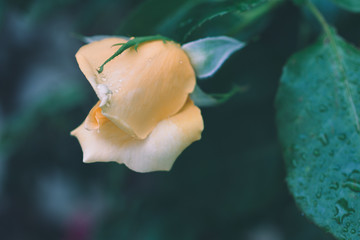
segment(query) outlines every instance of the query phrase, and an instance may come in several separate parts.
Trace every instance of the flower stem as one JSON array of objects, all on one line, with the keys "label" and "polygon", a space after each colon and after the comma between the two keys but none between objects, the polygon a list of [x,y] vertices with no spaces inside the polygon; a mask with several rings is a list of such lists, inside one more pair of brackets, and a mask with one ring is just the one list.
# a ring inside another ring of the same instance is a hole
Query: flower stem
[{"label": "flower stem", "polygon": [[318,20],[324,31],[327,36],[331,36],[331,32],[329,24],[326,21],[324,17],[314,4],[310,1],[312,0],[308,0],[307,3],[307,5],[309,9],[313,14],[317,20]]}]

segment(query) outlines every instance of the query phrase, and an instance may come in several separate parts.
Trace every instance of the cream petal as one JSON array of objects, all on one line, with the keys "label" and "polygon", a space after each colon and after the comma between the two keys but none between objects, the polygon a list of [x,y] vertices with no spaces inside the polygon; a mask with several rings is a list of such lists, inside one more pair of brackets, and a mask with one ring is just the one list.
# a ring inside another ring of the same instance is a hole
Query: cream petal
[{"label": "cream petal", "polygon": [[195,74],[188,57],[178,44],[170,41],[153,41],[140,44],[136,52],[133,48],[127,50],[105,65],[103,72],[99,74],[96,70],[100,65],[116,51],[119,47],[112,47],[114,44],[126,41],[120,38],[108,38],[100,41],[93,42],[80,48],[76,56],[80,68],[96,92],[101,102],[102,113],[116,125],[124,131],[136,138],[141,139],[145,139],[152,130],[156,127],[159,122],[172,116],[178,112],[183,106],[186,101],[188,94],[192,92],[195,86]]},{"label": "cream petal", "polygon": [[104,121],[97,130],[89,130],[84,127],[85,123],[89,120],[90,116],[88,116],[84,123],[74,130],[71,134],[77,137],[81,145],[83,152],[83,161],[87,163],[100,161],[103,162],[115,161],[119,163],[123,163],[133,170],[139,172],[164,171],[170,170],[174,162],[183,150],[193,142],[199,140],[204,126],[199,107],[198,109],[189,98],[180,112],[173,116],[160,122],[149,135],[146,139],[142,140],[132,138],[110,121]]}]

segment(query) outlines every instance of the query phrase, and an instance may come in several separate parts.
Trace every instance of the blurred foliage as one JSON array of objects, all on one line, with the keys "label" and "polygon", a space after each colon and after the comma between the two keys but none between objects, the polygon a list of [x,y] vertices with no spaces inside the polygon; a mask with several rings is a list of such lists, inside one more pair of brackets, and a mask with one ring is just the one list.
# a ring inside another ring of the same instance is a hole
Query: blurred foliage
[{"label": "blurred foliage", "polygon": [[[61,1],[29,0],[11,0],[1,3],[0,63],[3,75],[0,85],[0,228],[1,239],[59,239],[63,240],[108,239],[168,239],[329,240],[333,238],[307,220],[308,209],[302,213],[295,205],[285,183],[285,170],[277,137],[273,104],[283,66],[291,55],[312,43],[322,31],[317,22],[305,6],[294,5],[292,1],[262,0],[231,1],[181,0],[176,1],[154,0],[135,1],[125,0],[69,0]],[[248,90],[234,96],[226,103],[213,108],[201,109],[206,126],[201,140],[189,147],[179,158],[170,172],[140,174],[132,172],[124,166],[113,163],[82,164],[82,151],[75,139],[68,133],[80,124],[96,101],[96,97],[78,68],[73,56],[82,43],[73,37],[73,33],[84,35],[116,34],[132,36],[141,36],[159,34],[184,42],[207,36],[228,35],[248,43],[246,47],[233,55],[213,77],[198,84],[205,92],[226,93],[235,85],[248,86]],[[346,11],[329,0],[316,0],[315,2],[327,21],[337,27],[339,35],[355,45],[359,45],[360,33],[357,29],[360,16]],[[301,71],[305,76],[301,93],[312,86],[310,71]],[[280,128],[287,124],[277,122]]]}]

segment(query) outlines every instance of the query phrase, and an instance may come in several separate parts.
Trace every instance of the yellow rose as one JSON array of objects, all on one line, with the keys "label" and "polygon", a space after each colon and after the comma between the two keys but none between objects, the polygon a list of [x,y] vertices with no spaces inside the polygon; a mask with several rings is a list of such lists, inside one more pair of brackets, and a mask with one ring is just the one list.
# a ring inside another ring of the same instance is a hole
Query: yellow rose
[{"label": "yellow rose", "polygon": [[200,139],[203,128],[203,120],[199,109],[188,96],[194,90],[196,79],[194,70],[187,55],[179,44],[170,41],[164,42],[159,40],[141,43],[136,52],[133,47],[126,50],[107,64],[101,73],[97,73],[97,68],[115,52],[113,45],[127,41],[120,38],[107,38],[102,40],[93,42],[80,48],[76,55],[80,69],[88,80],[99,98],[99,102],[95,105],[83,123],[71,133],[78,138],[83,151],[83,161],[87,163],[99,161],[103,162],[114,161],[125,164],[131,169],[138,172],[146,172],[162,170],[170,170],[174,162],[183,150],[193,142]]}]

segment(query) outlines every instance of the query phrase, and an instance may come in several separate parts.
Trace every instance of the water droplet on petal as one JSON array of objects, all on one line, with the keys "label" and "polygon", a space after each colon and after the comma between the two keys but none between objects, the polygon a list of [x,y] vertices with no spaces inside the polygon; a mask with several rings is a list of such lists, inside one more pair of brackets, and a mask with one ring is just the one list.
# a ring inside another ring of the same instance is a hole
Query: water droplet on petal
[{"label": "water droplet on petal", "polygon": [[97,87],[97,92],[99,97],[101,101],[99,107],[103,107],[103,106],[107,105],[108,101],[110,101],[112,94],[112,93],[106,85],[102,84],[98,84]]}]

